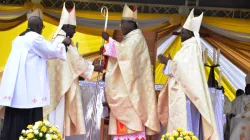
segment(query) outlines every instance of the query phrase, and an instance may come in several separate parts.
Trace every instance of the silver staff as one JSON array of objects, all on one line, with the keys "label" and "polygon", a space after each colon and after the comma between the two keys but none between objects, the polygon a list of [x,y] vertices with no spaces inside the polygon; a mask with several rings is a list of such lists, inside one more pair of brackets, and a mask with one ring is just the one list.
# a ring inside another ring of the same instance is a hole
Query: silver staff
[{"label": "silver staff", "polygon": [[[95,121],[96,113],[96,107],[97,97],[99,89],[99,82],[100,76],[100,72],[98,72],[97,80],[96,85],[96,91],[94,97],[94,106],[92,116],[92,120],[90,132],[90,140],[92,140],[93,127],[95,122],[97,121]],[[104,5],[101,9],[101,13],[105,18],[105,22],[104,31],[108,30],[107,29],[108,17],[108,8],[105,6]],[[102,64],[102,52],[100,55],[100,67]],[[103,38],[102,42],[102,46],[104,46],[105,41]]]}]

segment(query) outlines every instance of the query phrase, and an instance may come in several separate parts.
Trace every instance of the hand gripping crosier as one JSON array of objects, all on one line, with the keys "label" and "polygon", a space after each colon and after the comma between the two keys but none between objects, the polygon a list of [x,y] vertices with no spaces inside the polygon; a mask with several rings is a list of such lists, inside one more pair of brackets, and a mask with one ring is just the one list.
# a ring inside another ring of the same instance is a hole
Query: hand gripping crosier
[{"label": "hand gripping crosier", "polygon": [[[99,82],[100,76],[100,72],[98,72],[97,80],[96,85],[96,91],[94,97],[94,106],[92,116],[92,121],[91,126],[89,139],[92,140],[92,135],[94,123],[97,121],[95,121],[96,111],[96,107],[97,97],[99,89]],[[108,30],[107,29],[108,17],[108,8],[105,6],[104,5],[101,9],[101,13],[105,18],[105,22],[104,31]],[[101,53],[100,55],[100,65],[102,65],[102,57],[103,57]],[[105,41],[103,38],[102,42],[102,46],[104,46]]]}]

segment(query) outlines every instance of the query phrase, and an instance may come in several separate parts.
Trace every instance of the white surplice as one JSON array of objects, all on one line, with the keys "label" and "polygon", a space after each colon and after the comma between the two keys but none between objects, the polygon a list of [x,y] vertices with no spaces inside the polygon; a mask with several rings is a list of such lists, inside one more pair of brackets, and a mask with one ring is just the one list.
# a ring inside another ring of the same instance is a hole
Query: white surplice
[{"label": "white surplice", "polygon": [[66,55],[65,46],[62,44],[53,44],[45,40],[41,35],[31,31],[22,36],[19,36],[14,39],[12,43],[12,49],[9,57],[5,67],[0,88],[0,106],[6,106],[14,108],[32,108],[43,107],[49,105],[50,101],[49,90],[49,83],[47,69],[47,65],[46,60],[54,58],[58,58],[62,60],[66,60]]}]

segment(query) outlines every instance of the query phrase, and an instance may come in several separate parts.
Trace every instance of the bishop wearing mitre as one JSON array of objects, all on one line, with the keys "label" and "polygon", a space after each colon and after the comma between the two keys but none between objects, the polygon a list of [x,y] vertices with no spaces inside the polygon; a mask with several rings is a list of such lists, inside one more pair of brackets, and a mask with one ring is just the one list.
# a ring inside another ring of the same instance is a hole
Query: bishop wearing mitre
[{"label": "bishop wearing mitre", "polygon": [[132,11],[126,4],[123,10],[121,22],[121,30],[124,36],[122,41],[119,42],[110,37],[108,33],[103,32],[102,37],[109,42],[105,46],[104,55],[109,56],[108,61],[105,78],[105,91],[108,103],[111,111],[110,115],[109,134],[114,136],[114,140],[122,140],[126,139],[133,140],[146,140],[146,135],[153,135],[160,132],[160,126],[156,111],[156,96],[150,58],[148,47],[144,37],[136,22],[137,18],[137,10],[135,6]]},{"label": "bishop wearing mitre", "polygon": [[190,13],[182,29],[181,34],[182,46],[175,56],[172,61],[170,56],[167,58],[162,55],[159,56],[159,61],[167,65],[165,66],[164,73],[169,76],[168,81],[161,91],[158,101],[158,111],[160,120],[163,126],[166,128],[167,132],[171,132],[178,128],[182,128],[187,131],[191,131],[194,132],[195,136],[205,140],[219,140],[217,127],[216,126],[215,118],[209,91],[205,75],[204,67],[202,59],[202,45],[201,47],[199,32],[203,16],[203,14],[197,17],[194,17],[194,8]]},{"label": "bishop wearing mitre", "polygon": [[[86,79],[90,80],[92,76],[93,71],[101,71],[103,67],[99,66],[94,66],[89,62],[83,58],[79,54],[76,46],[72,42],[67,49],[67,61],[62,61],[58,59],[48,61],[48,66],[50,85],[50,98],[51,100],[50,105],[44,108],[44,116],[49,119],[50,123],[58,127],[61,133],[65,136],[80,135],[85,134],[85,127],[83,111],[81,98],[78,77],[80,76]],[[68,11],[64,3],[58,28],[53,37],[52,42],[55,44],[60,44],[66,38],[72,38],[76,31],[76,20],[75,5],[73,2],[73,8]]]}]

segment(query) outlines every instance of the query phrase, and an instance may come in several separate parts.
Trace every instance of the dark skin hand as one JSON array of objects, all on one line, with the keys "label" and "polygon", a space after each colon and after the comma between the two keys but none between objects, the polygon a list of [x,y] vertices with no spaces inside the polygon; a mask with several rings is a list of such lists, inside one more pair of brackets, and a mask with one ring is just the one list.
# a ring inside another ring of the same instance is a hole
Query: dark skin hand
[{"label": "dark skin hand", "polygon": [[169,53],[168,57],[165,57],[165,56],[161,54],[161,55],[158,56],[158,59],[160,63],[167,65],[168,61],[171,60],[171,57]]},{"label": "dark skin hand", "polygon": [[108,41],[110,36],[107,32],[103,31],[102,34],[102,38],[107,41]]},{"label": "dark skin hand", "polygon": [[104,64],[103,60],[100,67],[100,59],[98,58],[94,60],[92,64],[94,67],[94,71],[98,72],[102,72],[103,70]]},{"label": "dark skin hand", "polygon": [[103,72],[103,66],[96,65],[95,67],[94,65],[94,71],[99,72]]},{"label": "dark skin hand", "polygon": [[72,41],[70,37],[66,37],[63,42],[66,46],[69,46],[70,45]]},{"label": "dark skin hand", "polygon": [[100,49],[99,53],[101,54],[99,55],[103,54],[104,46],[101,46]]}]

